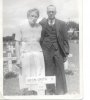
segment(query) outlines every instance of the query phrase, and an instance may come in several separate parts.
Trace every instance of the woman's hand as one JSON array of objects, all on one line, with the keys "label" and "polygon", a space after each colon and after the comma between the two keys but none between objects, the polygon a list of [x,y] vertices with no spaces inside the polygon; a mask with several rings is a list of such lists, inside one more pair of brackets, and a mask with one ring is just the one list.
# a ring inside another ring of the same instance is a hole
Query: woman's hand
[{"label": "woman's hand", "polygon": [[21,74],[22,74],[22,68],[21,64],[20,59],[17,59],[16,61],[16,65],[18,69],[18,73]]},{"label": "woman's hand", "polygon": [[21,69],[21,64],[20,59],[17,59],[16,62],[17,67],[20,67]]}]

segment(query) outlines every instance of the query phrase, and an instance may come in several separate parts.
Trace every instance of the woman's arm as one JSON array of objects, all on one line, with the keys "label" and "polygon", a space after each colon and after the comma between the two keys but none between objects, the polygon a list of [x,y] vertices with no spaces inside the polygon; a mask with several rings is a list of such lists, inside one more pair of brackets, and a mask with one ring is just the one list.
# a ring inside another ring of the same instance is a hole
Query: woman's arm
[{"label": "woman's arm", "polygon": [[17,40],[15,45],[16,51],[16,63],[18,66],[19,68],[20,64],[20,42],[18,41]]},{"label": "woman's arm", "polygon": [[20,45],[22,38],[22,30],[21,26],[17,26],[19,27],[16,27],[16,31],[15,40],[16,42],[15,43],[16,55],[16,64],[19,65],[20,65]]},{"label": "woman's arm", "polygon": [[20,54],[20,45],[19,41],[16,41],[16,46],[15,44],[16,50],[16,56],[19,60]]}]

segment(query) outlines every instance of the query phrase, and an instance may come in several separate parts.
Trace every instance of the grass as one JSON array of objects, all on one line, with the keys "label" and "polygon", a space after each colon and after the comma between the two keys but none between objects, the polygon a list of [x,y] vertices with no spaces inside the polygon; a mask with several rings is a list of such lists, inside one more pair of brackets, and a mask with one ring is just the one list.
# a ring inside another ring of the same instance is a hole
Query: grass
[{"label": "grass", "polygon": [[[68,93],[71,94],[75,94],[79,93],[79,45],[74,43],[70,42],[70,52],[73,56],[67,60],[69,60],[69,66],[68,70],[69,70],[74,74],[68,74],[67,72],[66,77],[67,85],[68,89]],[[4,91],[4,95],[20,95],[19,85],[18,78],[19,77],[15,77],[6,79],[4,77],[4,85],[3,83],[4,87],[4,89],[3,87]]]}]

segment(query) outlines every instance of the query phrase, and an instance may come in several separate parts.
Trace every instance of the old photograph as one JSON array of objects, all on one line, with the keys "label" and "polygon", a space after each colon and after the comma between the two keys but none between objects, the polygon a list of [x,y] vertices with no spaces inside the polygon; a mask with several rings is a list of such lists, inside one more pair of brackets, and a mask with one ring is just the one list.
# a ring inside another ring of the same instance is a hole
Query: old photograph
[{"label": "old photograph", "polygon": [[73,97],[74,99],[76,94],[76,98],[80,98],[81,96],[82,88],[81,90],[82,84],[81,80],[82,67],[80,63],[80,40],[82,32],[81,34],[80,29],[80,9],[79,0],[3,0],[3,33],[2,37],[3,43],[3,67],[3,96],[10,97],[14,96],[21,97],[25,97],[25,98],[33,96],[37,98],[38,96],[42,96],[46,97],[47,96],[51,96],[52,98],[52,95],[57,97],[64,96],[62,97],[69,95],[69,99],[71,95],[75,95]]}]

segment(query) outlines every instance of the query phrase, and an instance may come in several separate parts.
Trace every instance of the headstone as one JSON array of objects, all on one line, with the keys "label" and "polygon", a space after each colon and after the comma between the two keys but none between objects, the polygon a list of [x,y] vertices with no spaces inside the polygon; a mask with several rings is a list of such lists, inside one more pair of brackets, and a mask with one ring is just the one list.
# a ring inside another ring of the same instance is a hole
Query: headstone
[{"label": "headstone", "polygon": [[15,49],[12,44],[8,46],[9,50],[9,52],[10,50],[13,55]]},{"label": "headstone", "polygon": [[12,70],[12,58],[11,53],[8,53],[8,67],[10,73]]},{"label": "headstone", "polygon": [[[56,77],[54,76],[47,76],[45,77],[27,77],[26,82],[27,85],[32,85],[37,84],[38,86],[36,90],[39,96],[40,95],[45,95],[46,84],[56,84]],[[31,86],[30,89],[31,91]]]}]

